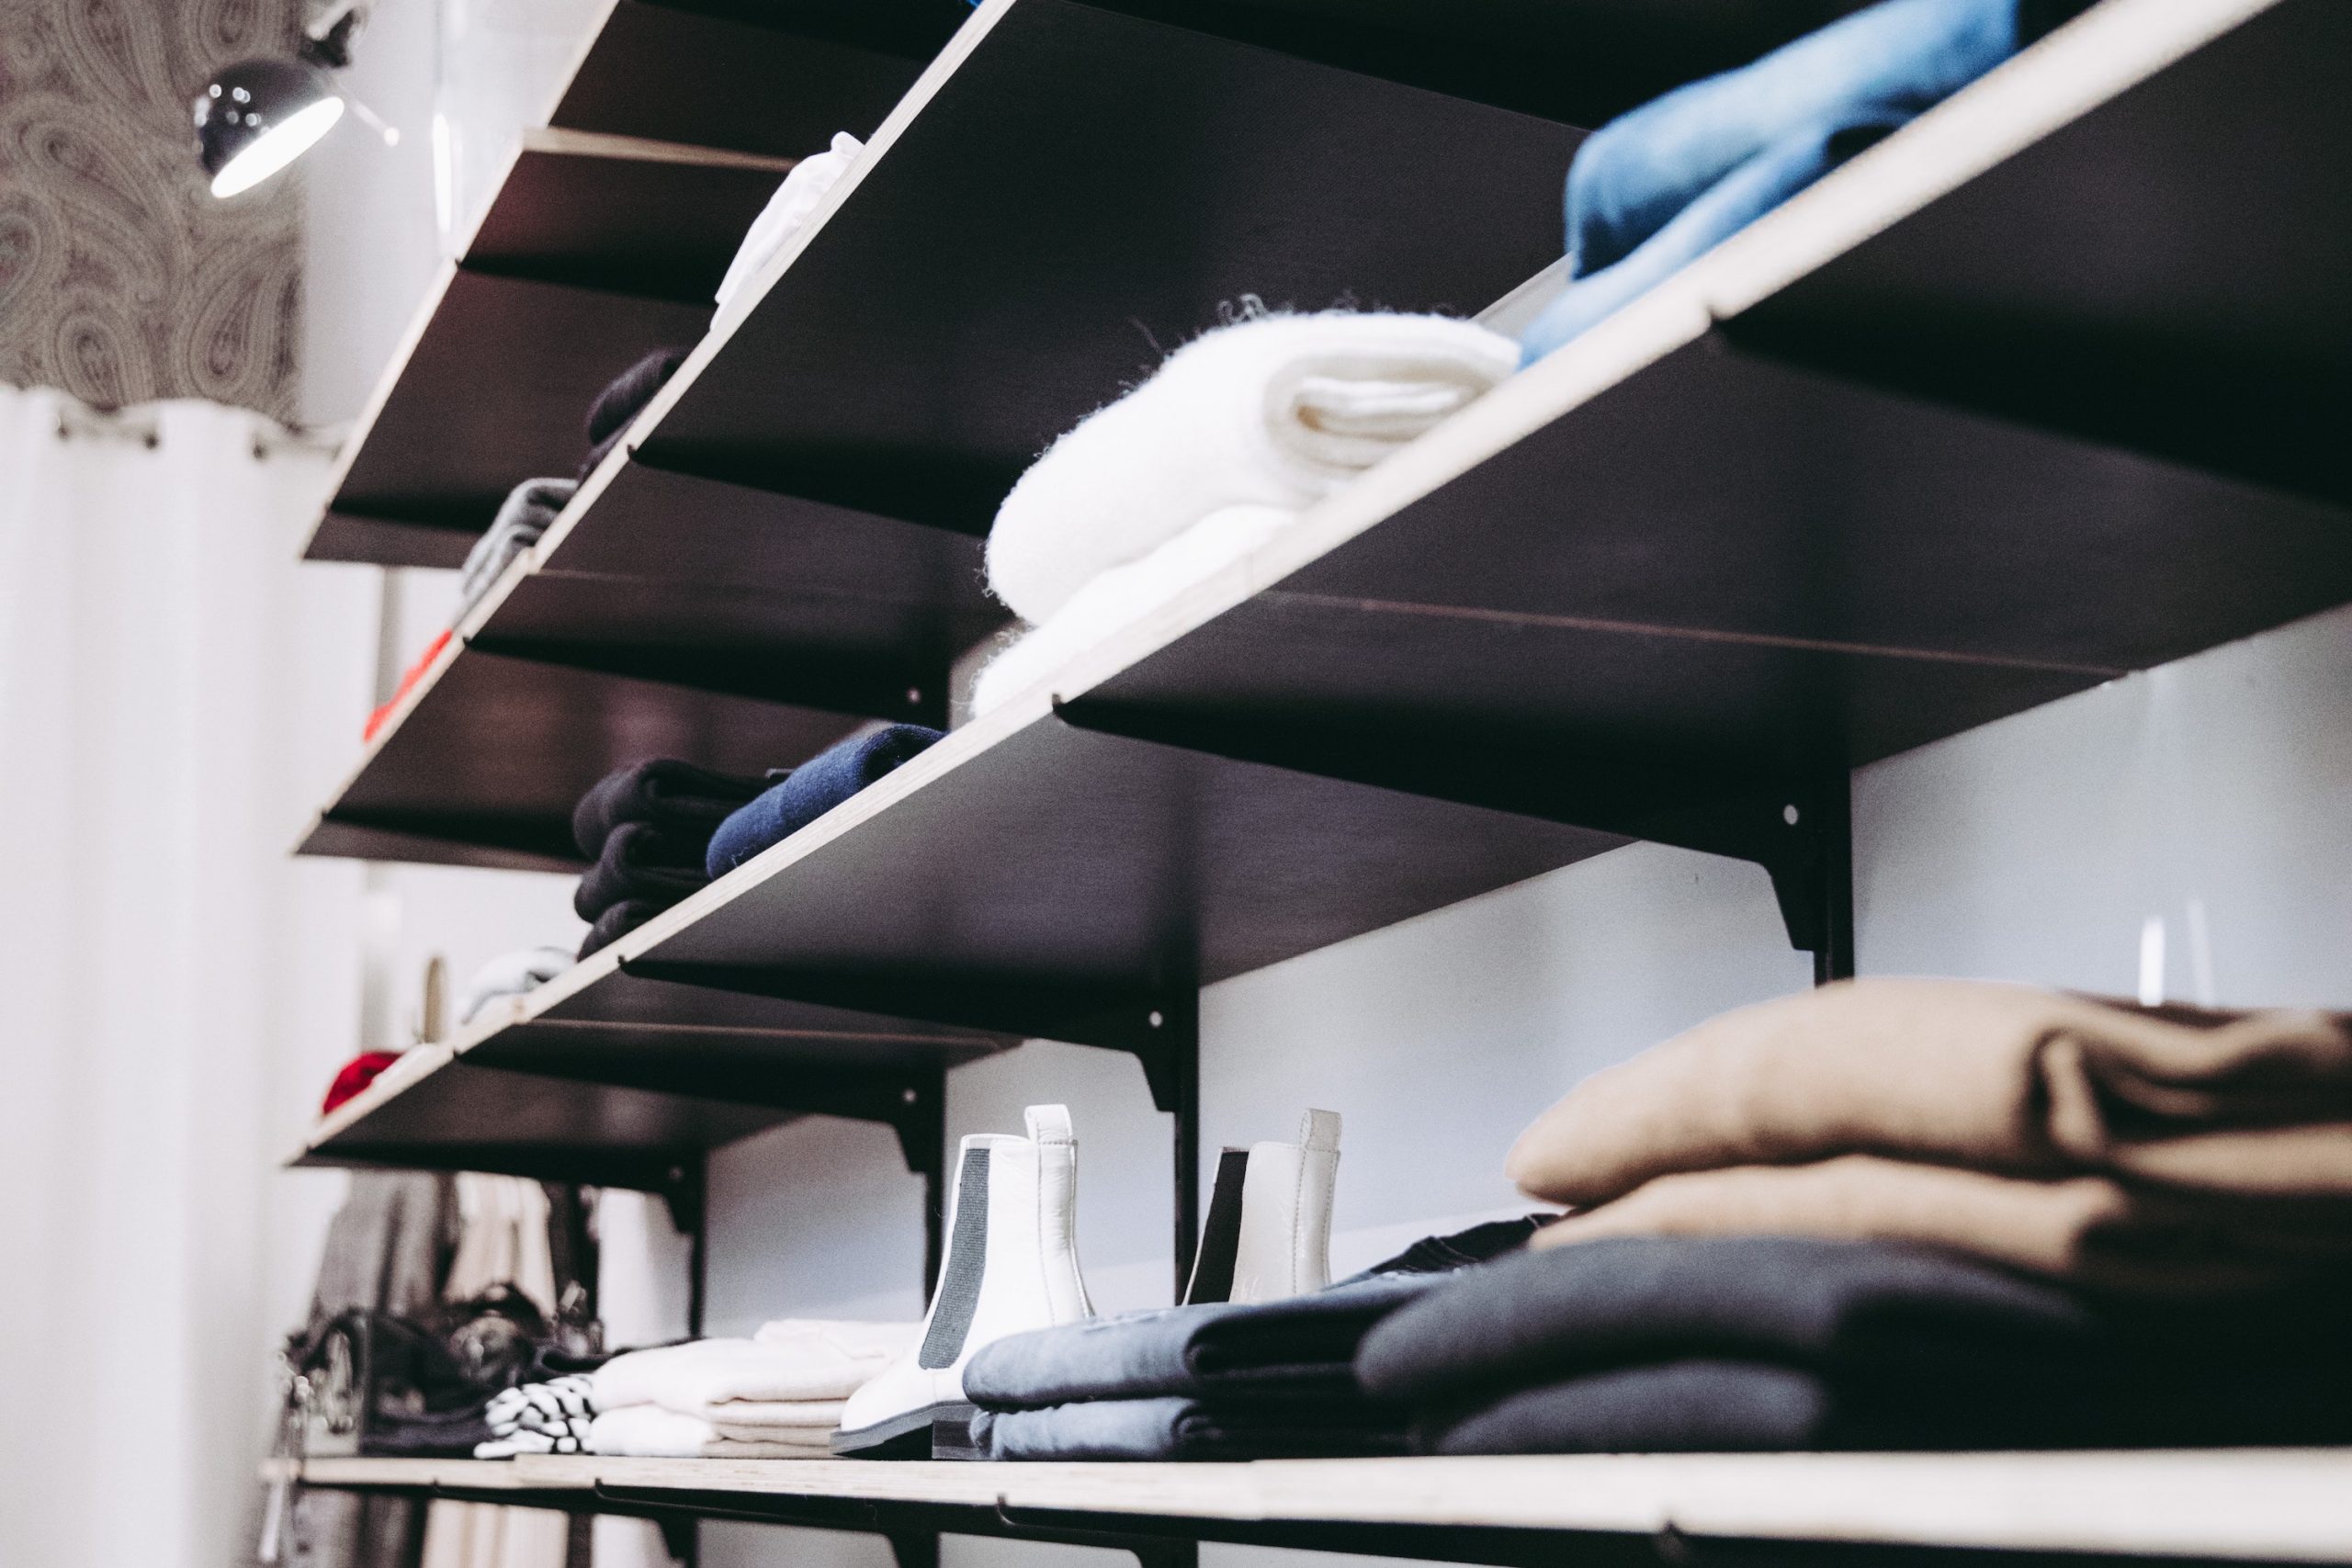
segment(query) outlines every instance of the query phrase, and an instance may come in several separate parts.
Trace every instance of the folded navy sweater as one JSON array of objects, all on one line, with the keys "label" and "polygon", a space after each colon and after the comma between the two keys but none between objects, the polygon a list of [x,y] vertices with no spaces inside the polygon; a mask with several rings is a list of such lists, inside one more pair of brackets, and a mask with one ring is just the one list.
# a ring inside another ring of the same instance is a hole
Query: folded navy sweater
[{"label": "folded navy sweater", "polygon": [[709,877],[716,879],[803,828],[944,738],[940,731],[915,725],[893,725],[839,743],[792,771],[778,783],[721,822],[710,839],[705,867]]}]

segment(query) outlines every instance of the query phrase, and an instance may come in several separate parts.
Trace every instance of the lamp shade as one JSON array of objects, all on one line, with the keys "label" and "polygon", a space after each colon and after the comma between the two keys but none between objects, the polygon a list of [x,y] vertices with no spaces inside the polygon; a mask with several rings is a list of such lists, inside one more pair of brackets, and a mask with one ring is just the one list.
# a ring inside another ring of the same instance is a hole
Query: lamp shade
[{"label": "lamp shade", "polygon": [[344,113],[345,101],[326,70],[304,61],[256,57],[225,67],[193,102],[199,160],[211,179],[212,195],[225,197],[249,188],[287,166],[328,132]]}]

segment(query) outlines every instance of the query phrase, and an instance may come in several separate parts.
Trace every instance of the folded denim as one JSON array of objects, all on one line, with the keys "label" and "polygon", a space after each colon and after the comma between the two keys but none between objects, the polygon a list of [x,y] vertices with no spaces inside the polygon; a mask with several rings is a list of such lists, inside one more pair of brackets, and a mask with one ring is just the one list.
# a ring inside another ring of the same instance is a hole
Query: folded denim
[{"label": "folded denim", "polygon": [[1035,1410],[978,1413],[970,1428],[975,1448],[995,1461],[1238,1461],[1278,1458],[1367,1457],[1404,1454],[1409,1449],[1399,1414],[1356,1399],[1260,1403],[1160,1397],[1078,1403]]},{"label": "folded denim", "polygon": [[512,560],[537,543],[577,491],[577,480],[556,478],[540,478],[524,480],[507,494],[491,526],[470,550],[460,572],[458,619],[462,618],[499,580]]},{"label": "folded denim", "polygon": [[1873,141],[1965,86],[2077,10],[2086,0],[1883,0],[1737,69],[1686,85],[1605,125],[1579,145],[1566,181],[1565,243],[1575,282],[1522,338],[1525,363],[1557,348]]},{"label": "folded denim", "polygon": [[650,352],[618,375],[600,391],[587,413],[584,429],[591,449],[577,474],[584,481],[626,435],[628,429],[692,352],[691,347],[668,347]]},{"label": "folded denim", "polygon": [[1576,277],[1521,334],[1521,364],[1532,364],[1577,337],[1894,129],[1897,122],[1880,118],[1827,122],[1798,130],[1737,167],[1690,201],[1633,252],[1609,267]]},{"label": "folded denim", "polygon": [[980,1349],[965,1370],[965,1393],[978,1405],[994,1411],[1036,1409],[1090,1401],[1121,1401],[1171,1396],[1207,1400],[1300,1398],[1325,1402],[1349,1394],[1354,1386],[1351,1364],[1365,1332],[1392,1312],[1449,1278],[1444,1275],[1401,1275],[1341,1285],[1273,1303],[1203,1304],[1134,1312],[1009,1337]]},{"label": "folded denim", "polygon": [[583,960],[652,919],[662,912],[663,906],[650,901],[632,899],[612,905],[596,917],[583,939],[576,957]]},{"label": "folded denim", "polygon": [[621,823],[645,822],[679,835],[704,839],[727,817],[761,794],[766,781],[714,772],[683,761],[657,759],[632,763],[607,775],[579,800],[572,816],[573,840],[583,856],[594,861],[602,852],[606,839]]},{"label": "folded denim", "polygon": [[839,743],[795,769],[756,798],[727,818],[711,836],[705,868],[714,880],[805,827],[944,738],[942,732],[915,725],[891,725]]},{"label": "folded denim", "polygon": [[1463,1401],[1481,1393],[1544,1384],[1610,1366],[1697,1358],[1756,1359],[1810,1367],[1955,1369],[2058,1364],[2098,1348],[2102,1338],[2095,1315],[2073,1294],[1959,1257],[1925,1248],[1774,1236],[1721,1238],[1621,1238],[1510,1258],[1456,1277],[1369,1331],[1355,1362],[1359,1381],[1371,1396],[1402,1402]]},{"label": "folded denim", "polygon": [[593,921],[616,904],[639,900],[664,909],[700,890],[709,881],[702,868],[702,840],[644,823],[633,822],[621,824],[607,837],[596,863],[581,878],[574,894],[574,909],[582,919]]}]

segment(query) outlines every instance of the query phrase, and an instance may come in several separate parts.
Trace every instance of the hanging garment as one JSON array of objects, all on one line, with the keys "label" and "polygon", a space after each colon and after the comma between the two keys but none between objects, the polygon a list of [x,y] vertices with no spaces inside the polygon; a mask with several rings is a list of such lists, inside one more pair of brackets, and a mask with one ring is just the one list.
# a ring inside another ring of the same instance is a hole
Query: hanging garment
[{"label": "hanging garment", "polygon": [[1095,576],[1146,556],[1211,514],[1235,505],[1297,512],[1311,506],[1490,389],[1516,367],[1517,345],[1475,323],[1433,316],[1336,312],[1261,316],[1208,333],[1172,354],[1144,386],[1089,417],[1053,445],[1006,496],[987,543],[987,570],[992,591],[1032,626],[1048,622]]},{"label": "hanging garment", "polygon": [[507,494],[487,532],[473,545],[460,570],[458,605],[454,619],[460,621],[500,579],[513,560],[537,544],[577,491],[577,480],[555,478],[526,479]]},{"label": "hanging garment", "polygon": [[709,880],[703,869],[705,844],[696,835],[674,833],[639,821],[620,824],[605,838],[599,859],[579,881],[572,903],[577,915],[594,923],[613,905],[641,902],[664,910],[700,890]]},{"label": "hanging garment", "polygon": [[503,1506],[435,1501],[429,1506],[421,1568],[566,1568],[571,1517],[552,1510],[511,1507]]},{"label": "hanging garment", "polygon": [[2248,1199],[2352,1198],[2352,1018],[2308,1011],[2233,1012],[2175,1007],[2149,1009],[2020,987],[1962,981],[1871,979],[1845,982],[1727,1013],[1583,1082],[1529,1127],[1510,1156],[1508,1174],[1532,1195],[1579,1206],[1607,1202],[1661,1175],[1746,1165],[1801,1163],[1866,1152],[2025,1175],[2108,1174],[2184,1192]]},{"label": "hanging garment", "polygon": [[2082,6],[2082,0],[1883,0],[1731,72],[1690,84],[1607,124],[1578,146],[1566,191],[1566,247],[1573,282],[1523,337],[1528,362],[1548,354],[1861,150],[1979,77]]},{"label": "hanging garment", "polygon": [[581,798],[574,809],[571,829],[581,854],[593,861],[600,856],[611,833],[624,823],[645,823],[680,837],[707,837],[725,818],[760,795],[766,786],[765,780],[720,773],[678,760],[656,759],[631,763],[608,774]]},{"label": "hanging garment", "polygon": [[839,743],[797,767],[759,796],[726,818],[711,836],[705,869],[711,879],[718,878],[802,829],[944,739],[944,733],[918,725],[890,725]]},{"label": "hanging garment", "polygon": [[829,194],[864,152],[864,144],[845,131],[834,134],[827,151],[798,160],[746,234],[717,291],[716,302],[722,310],[805,229]]}]

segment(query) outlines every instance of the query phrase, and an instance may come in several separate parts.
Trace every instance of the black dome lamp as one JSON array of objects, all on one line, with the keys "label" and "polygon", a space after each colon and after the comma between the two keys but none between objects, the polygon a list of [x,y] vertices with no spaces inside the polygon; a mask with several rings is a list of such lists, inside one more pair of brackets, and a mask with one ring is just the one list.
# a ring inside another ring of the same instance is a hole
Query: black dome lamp
[{"label": "black dome lamp", "polygon": [[[349,42],[362,17],[356,0],[344,0],[308,29],[294,59],[256,57],[223,67],[192,104],[199,158],[216,197],[232,197],[257,185],[290,164],[331,130],[349,107],[372,122],[375,118],[345,96],[331,73],[350,64]],[[383,127],[388,143],[398,135]]]}]

